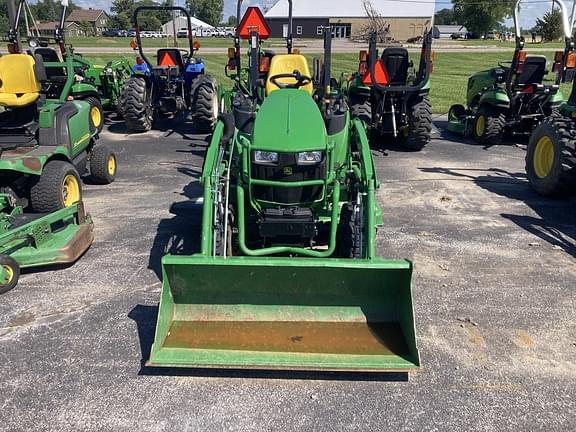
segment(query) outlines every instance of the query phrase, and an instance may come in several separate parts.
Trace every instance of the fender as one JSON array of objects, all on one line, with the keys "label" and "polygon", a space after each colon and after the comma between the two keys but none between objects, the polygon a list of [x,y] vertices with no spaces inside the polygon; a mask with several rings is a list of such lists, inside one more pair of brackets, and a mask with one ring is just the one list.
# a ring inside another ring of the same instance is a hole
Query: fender
[{"label": "fender", "polygon": [[504,90],[498,89],[492,89],[483,93],[478,101],[478,106],[487,105],[496,107],[501,108],[510,108],[510,100],[508,96]]}]

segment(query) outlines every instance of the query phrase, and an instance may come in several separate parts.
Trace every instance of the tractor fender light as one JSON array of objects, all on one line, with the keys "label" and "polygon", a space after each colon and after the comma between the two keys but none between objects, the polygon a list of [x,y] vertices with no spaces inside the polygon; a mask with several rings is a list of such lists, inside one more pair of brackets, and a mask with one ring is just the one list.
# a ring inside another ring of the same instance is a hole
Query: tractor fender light
[{"label": "tractor fender light", "polygon": [[368,52],[365,50],[361,50],[359,54],[359,62],[367,62],[368,60]]},{"label": "tractor fender light", "polygon": [[310,152],[302,152],[298,154],[298,165],[314,165],[318,164],[322,162],[322,152],[318,151],[312,151]]},{"label": "tractor fender light", "polygon": [[253,158],[254,156],[254,162],[257,163],[277,163],[278,161],[278,153],[276,152],[262,151],[254,151]]},{"label": "tractor fender light", "polygon": [[228,58],[230,59],[234,59],[236,56],[236,49],[234,48],[228,48]]},{"label": "tractor fender light", "polygon": [[358,71],[361,76],[365,76],[368,72],[368,66],[367,62],[361,62],[359,65]]}]

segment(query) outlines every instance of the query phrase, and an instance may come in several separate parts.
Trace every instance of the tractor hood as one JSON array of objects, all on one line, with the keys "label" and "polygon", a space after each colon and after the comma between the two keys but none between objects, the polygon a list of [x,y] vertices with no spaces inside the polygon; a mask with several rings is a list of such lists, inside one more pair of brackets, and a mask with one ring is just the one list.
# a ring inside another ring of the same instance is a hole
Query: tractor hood
[{"label": "tractor hood", "polygon": [[275,90],[266,98],[259,111],[256,119],[252,149],[285,153],[325,150],[327,146],[326,129],[320,110],[310,95],[304,91],[292,89]]}]

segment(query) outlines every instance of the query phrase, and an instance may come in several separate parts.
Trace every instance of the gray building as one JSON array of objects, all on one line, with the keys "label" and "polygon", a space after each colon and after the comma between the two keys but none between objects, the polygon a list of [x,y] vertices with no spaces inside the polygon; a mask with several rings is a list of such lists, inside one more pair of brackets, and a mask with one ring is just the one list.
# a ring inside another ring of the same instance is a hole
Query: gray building
[{"label": "gray building", "polygon": [[465,27],[460,25],[438,25],[433,27],[433,37],[437,39],[442,38],[450,38],[455,35],[463,39],[469,31]]}]

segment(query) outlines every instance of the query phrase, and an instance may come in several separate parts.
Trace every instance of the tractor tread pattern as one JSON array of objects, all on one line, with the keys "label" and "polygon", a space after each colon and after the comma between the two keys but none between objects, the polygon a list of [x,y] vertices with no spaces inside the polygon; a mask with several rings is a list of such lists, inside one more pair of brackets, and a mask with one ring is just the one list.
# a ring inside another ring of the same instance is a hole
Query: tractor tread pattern
[{"label": "tractor tread pattern", "polygon": [[191,116],[196,131],[203,133],[211,133],[217,120],[218,113],[214,111],[214,99],[218,97],[216,92],[217,85],[216,80],[212,77],[208,75],[202,75],[196,79],[191,90],[192,95]]},{"label": "tractor tread pattern", "polygon": [[498,145],[502,143],[506,126],[506,117],[504,113],[492,108],[486,107],[482,107],[477,114],[483,114],[486,122],[484,135],[481,137],[476,136],[476,140],[481,144],[494,145]]},{"label": "tractor tread pattern", "polygon": [[149,107],[148,106],[149,102],[147,99],[147,85],[145,79],[137,76],[132,76],[126,83],[122,91],[120,103],[121,107],[121,112],[124,118],[126,126],[130,132],[146,132],[152,129],[152,122],[148,114]]},{"label": "tractor tread pattern", "polygon": [[[562,196],[575,192],[576,186],[576,130],[574,121],[559,114],[559,113],[544,120],[537,128],[531,136],[526,155],[526,172],[531,185],[534,190],[540,194],[546,196]],[[546,133],[550,133],[558,138],[557,142],[561,147],[561,164],[556,166],[557,172],[550,175],[548,180],[540,179],[536,174],[533,168],[532,158],[533,158],[536,145],[541,137]]]},{"label": "tractor tread pattern", "polygon": [[108,147],[103,145],[96,145],[93,149],[90,158],[90,176],[92,181],[97,184],[102,185],[110,184],[114,181],[115,177],[108,172],[108,165],[109,157],[114,155]]},{"label": "tractor tread pattern", "polygon": [[[51,213],[64,208],[64,203],[62,193],[63,182],[65,177],[70,174],[75,175],[81,188],[80,177],[76,169],[71,163],[60,160],[52,160],[45,165],[42,174],[32,186],[30,192],[31,204],[34,211],[40,213]],[[80,196],[83,194],[80,188]]]},{"label": "tractor tread pattern", "polygon": [[428,96],[425,95],[416,103],[412,106],[410,114],[410,129],[408,137],[404,142],[404,146],[409,150],[416,151],[422,150],[431,141],[432,123],[432,108]]},{"label": "tractor tread pattern", "polygon": [[352,96],[350,102],[351,117],[355,119],[361,120],[365,125],[368,130],[371,127],[372,121],[372,106],[371,101],[369,96]]}]

